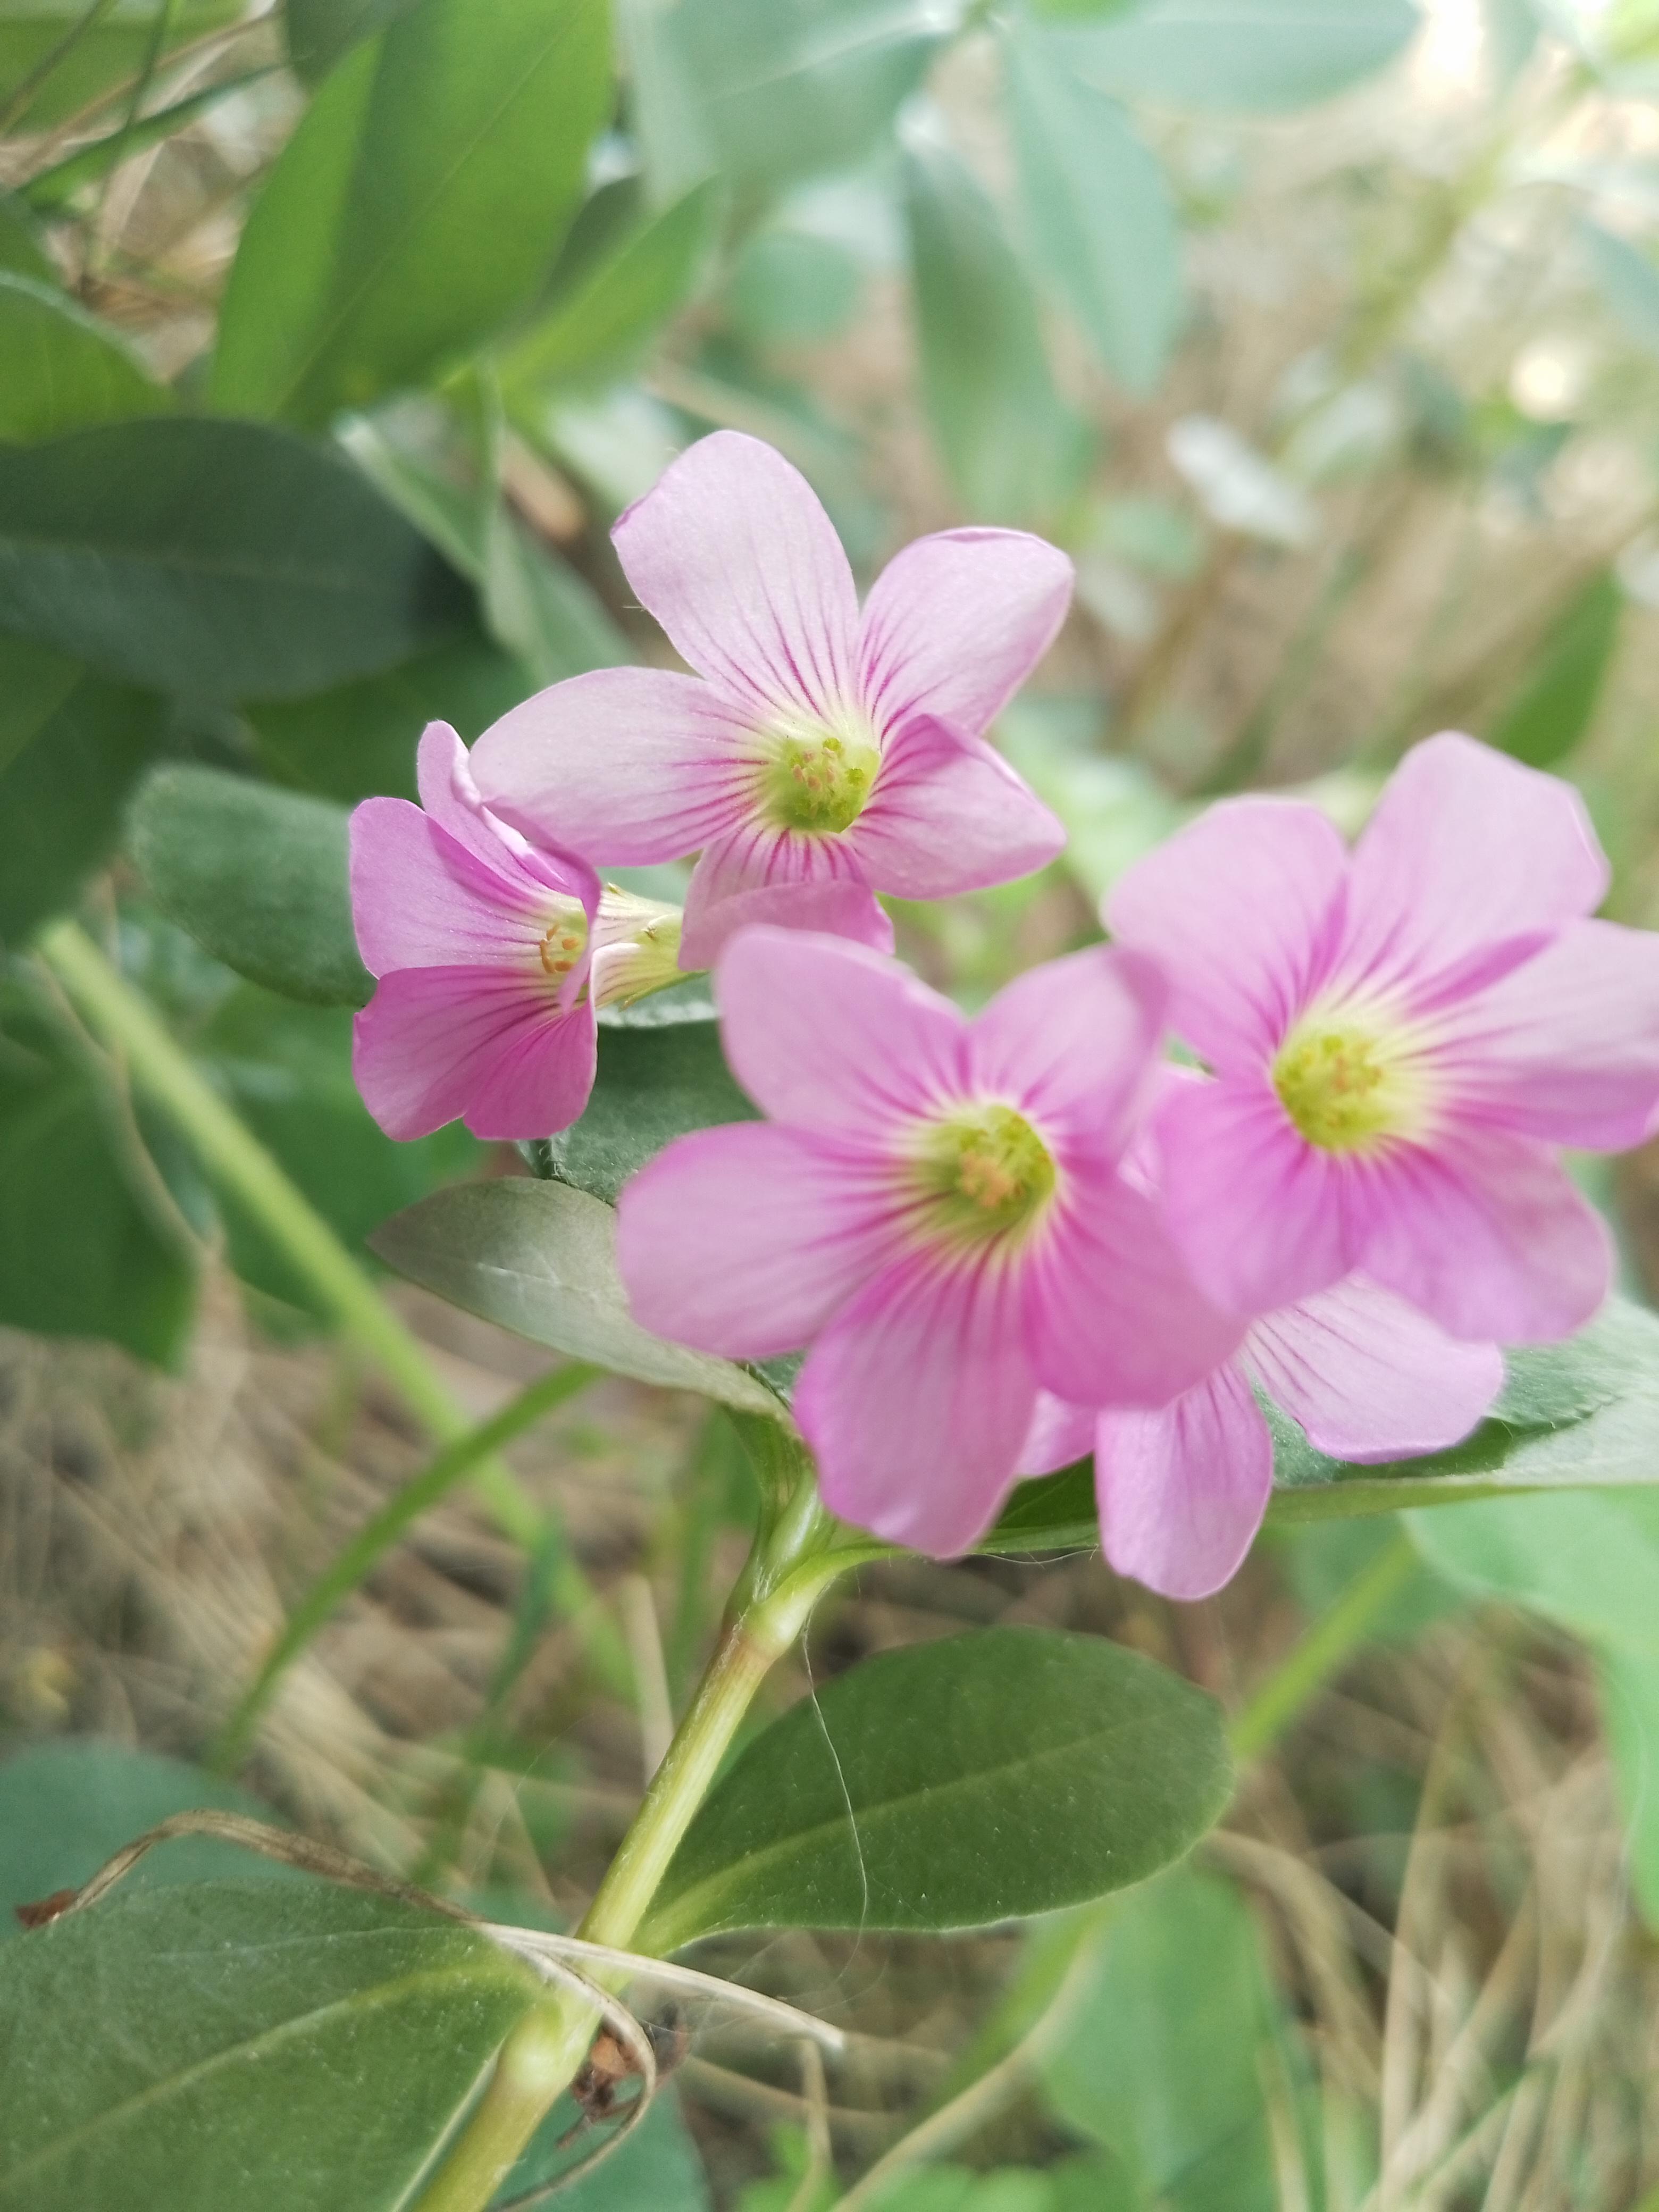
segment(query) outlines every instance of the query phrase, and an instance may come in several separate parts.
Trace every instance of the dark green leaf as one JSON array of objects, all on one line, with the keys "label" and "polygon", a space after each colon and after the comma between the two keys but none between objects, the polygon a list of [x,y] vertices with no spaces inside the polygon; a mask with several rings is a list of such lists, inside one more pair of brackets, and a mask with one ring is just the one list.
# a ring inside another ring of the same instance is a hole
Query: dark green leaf
[{"label": "dark green leaf", "polygon": [[131,811],[128,840],[132,857],[158,906],[225,966],[287,996],[326,1006],[362,1006],[373,993],[373,981],[358,956],[352,927],[347,866],[347,812],[331,802],[208,768],[173,763],[158,769],[142,788]]},{"label": "dark green leaf", "polygon": [[416,0],[286,0],[284,11],[287,46],[291,65],[308,83],[316,84],[352,46],[374,33],[417,4]]},{"label": "dark green leaf", "polygon": [[1049,1911],[1139,1881],[1185,1851],[1225,1807],[1233,1780],[1219,1710],[1206,1695],[1143,1657],[1101,1638],[1002,1627],[887,1652],[866,1661],[793,1708],[746,1748],[705,1803],[676,1855],[647,1924],[646,1942],[668,1950],[714,1930],[778,1925],[944,1930]]},{"label": "dark green leaf", "polygon": [[386,1265],[448,1300],[543,1345],[650,1383],[696,1391],[744,1411],[782,1418],[780,1401],[739,1365],[655,1338],[632,1320],[616,1264],[614,1212],[600,1201],[564,1184],[524,1179],[492,1181],[441,1190],[392,1218],[368,1242]]},{"label": "dark green leaf", "polygon": [[250,423],[177,419],[137,422],[87,430],[40,447],[0,453],[0,629],[33,635],[116,678],[208,699],[300,696],[398,663],[458,620],[465,599],[459,580],[346,461],[280,431]]},{"label": "dark green leaf", "polygon": [[137,1144],[115,1099],[102,1093],[86,1068],[69,1057],[58,1036],[15,994],[0,999],[0,1323],[46,1334],[106,1338],[157,1364],[173,1364],[188,1340],[195,1296],[195,1273],[162,1190],[145,1174]]},{"label": "dark green leaf", "polygon": [[[100,94],[135,78],[143,67],[151,46],[155,19],[167,0],[126,0],[78,37],[9,126],[14,130],[38,131],[77,112]],[[10,94],[88,15],[88,0],[9,0],[0,17],[0,99]],[[242,0],[173,0],[164,33],[162,52],[234,20],[243,12]]]},{"label": "dark green leaf", "polygon": [[1577,227],[1592,274],[1608,307],[1627,336],[1645,352],[1659,355],[1659,269],[1649,254],[1626,239],[1586,221]]},{"label": "dark green leaf", "polygon": [[0,2105],[0,2205],[8,2212],[220,2212],[256,2202],[261,2212],[392,2212],[404,2204],[434,2146],[461,2114],[494,2051],[534,1999],[538,1986],[528,1972],[469,1928],[392,1900],[323,1885],[257,1881],[118,1893],[100,1906],[52,1922],[0,1953],[0,2077],[26,2088]]},{"label": "dark green leaf", "polygon": [[313,424],[416,381],[477,346],[532,297],[577,204],[589,141],[605,119],[611,88],[605,0],[424,0],[349,54],[327,78],[278,161],[246,224],[225,298],[210,392],[221,410]]},{"label": "dark green leaf", "polygon": [[1379,70],[1399,54],[1419,28],[1420,17],[1410,0],[1151,0],[1119,21],[1064,34],[1067,60],[1080,77],[1112,94],[1206,109],[1285,110],[1319,101]]},{"label": "dark green leaf", "polygon": [[1571,751],[1589,732],[1618,645],[1625,597],[1614,576],[1604,570],[1589,580],[1547,631],[1516,693],[1486,734],[1492,745],[1534,767],[1549,767]]},{"label": "dark green leaf", "polygon": [[1043,2085],[1062,2119],[1116,2151],[1140,2187],[1138,2194],[1176,2212],[1275,2212],[1279,2203],[1263,2086],[1265,2046],[1273,2033],[1273,2005],[1255,1923],[1239,1895],[1219,1881],[1183,1867],[1118,1903],[1098,1950],[1082,2003],[1042,2062]]},{"label": "dark green leaf", "polygon": [[923,391],[935,440],[963,501],[975,516],[999,522],[1041,521],[1061,505],[1086,460],[1087,432],[1057,394],[1045,356],[1033,297],[988,198],[961,161],[939,146],[918,146],[906,155],[906,177]]},{"label": "dark green leaf", "polygon": [[0,272],[0,441],[24,443],[51,438],[93,424],[167,411],[173,404],[171,394],[154,380],[118,337],[53,286],[21,275]]},{"label": "dark green leaf", "polygon": [[1180,329],[1183,309],[1180,236],[1174,204],[1160,165],[1139,138],[1118,104],[1077,80],[1062,64],[1054,42],[1037,31],[1021,27],[1008,40],[1010,106],[1024,222],[1032,259],[1069,306],[1104,365],[1131,392],[1143,395],[1155,388]]},{"label": "dark green leaf", "polygon": [[[0,1764],[0,1942],[21,1932],[13,1909],[86,1882],[117,1850],[174,1813],[198,1808],[228,1810],[269,1820],[269,1811],[246,1793],[182,1761],[96,1740],[76,1738],[52,1741],[17,1753]],[[139,1863],[129,1880],[137,1888],[288,1871],[234,1845],[191,1837],[159,1847]]]},{"label": "dark green leaf", "polygon": [[114,846],[127,793],[163,741],[163,719],[158,701],[146,694],[106,684],[58,654],[23,640],[0,636],[0,820],[16,827],[0,879],[0,942],[20,943],[43,921],[73,904],[85,880]]},{"label": "dark green leaf", "polygon": [[[586,1110],[574,1127],[536,1147],[538,1170],[613,1204],[628,1178],[675,1137],[708,1126],[756,1118],[756,1110],[727,1070],[711,1006],[707,1018],[601,1026],[597,1080]],[[660,1011],[649,997],[631,1011],[638,1017]],[[694,996],[690,1007],[707,1002]]]}]

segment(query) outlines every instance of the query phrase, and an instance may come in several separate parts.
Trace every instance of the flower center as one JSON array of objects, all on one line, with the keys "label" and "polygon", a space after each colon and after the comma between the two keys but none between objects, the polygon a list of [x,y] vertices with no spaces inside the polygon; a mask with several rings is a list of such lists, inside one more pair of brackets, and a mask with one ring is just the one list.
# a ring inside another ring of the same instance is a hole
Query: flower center
[{"label": "flower center", "polygon": [[586,918],[579,906],[573,905],[556,915],[549,922],[538,945],[538,957],[544,971],[551,979],[561,981],[568,975],[581,955],[586,942]]},{"label": "flower center", "polygon": [[918,1158],[918,1181],[927,1204],[930,1224],[977,1241],[1023,1229],[1038,1215],[1053,1193],[1056,1178],[1054,1162],[1041,1136],[1017,1110],[998,1102],[969,1107],[937,1122],[928,1130]]},{"label": "flower center", "polygon": [[1422,1076],[1406,1036],[1353,1018],[1345,1020],[1315,1014],[1293,1029],[1273,1063],[1272,1078],[1278,1096],[1293,1124],[1307,1141],[1320,1149],[1340,1153],[1376,1148],[1382,1140],[1407,1133],[1422,1117]]},{"label": "flower center", "polygon": [[774,749],[762,774],[759,793],[763,811],[775,827],[812,834],[840,833],[849,828],[868,803],[880,763],[880,754],[872,735],[854,732],[840,732],[807,723],[774,726]]}]

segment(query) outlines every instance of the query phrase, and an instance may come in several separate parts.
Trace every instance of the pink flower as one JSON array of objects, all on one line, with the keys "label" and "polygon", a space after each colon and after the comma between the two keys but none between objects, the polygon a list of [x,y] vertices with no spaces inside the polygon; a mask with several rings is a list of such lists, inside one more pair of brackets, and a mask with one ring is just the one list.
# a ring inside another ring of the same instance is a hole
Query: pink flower
[{"label": "pink flower", "polygon": [[1091,1410],[1043,1396],[1022,1456],[1022,1472],[1043,1474],[1093,1451],[1103,1551],[1115,1569],[1174,1599],[1199,1600],[1224,1585],[1243,1561],[1264,1515],[1271,1491],[1273,1455],[1271,1432],[1254,1393],[1258,1389],[1297,1419],[1316,1448],[1346,1461],[1376,1463],[1443,1449],[1462,1439],[1485,1415],[1503,1382],[1502,1358],[1495,1346],[1457,1341],[1392,1294],[1357,1276],[1254,1322],[1236,1356],[1174,1401],[1156,1411]]},{"label": "pink flower", "polygon": [[1002,882],[1041,867],[1064,845],[1063,829],[981,735],[1054,638],[1068,602],[1073,569],[1062,553],[1023,532],[971,528],[922,538],[902,551],[878,580],[860,617],[851,569],[830,521],[805,480],[769,446],[722,431],[691,447],[617,523],[613,538],[629,583],[696,676],[623,667],[587,673],[542,691],[484,732],[472,755],[481,791],[495,812],[531,835],[588,855],[599,867],[673,860],[700,851],[687,900],[683,964],[706,967],[737,927],[756,921],[830,932],[890,951],[893,932],[873,894],[929,899]]},{"label": "pink flower", "polygon": [[[512,1139],[544,1136],[567,1127],[582,1113],[594,1079],[597,1005],[673,979],[675,911],[601,889],[586,863],[531,844],[481,804],[461,739],[448,725],[434,721],[422,734],[416,761],[421,806],[392,798],[371,798],[355,809],[350,822],[350,890],[359,951],[379,986],[355,1023],[354,1075],[368,1109],[388,1135],[403,1140],[423,1135],[459,1116],[480,1139]],[[653,939],[667,940],[653,960]]]},{"label": "pink flower", "polygon": [[1213,1083],[1181,1087],[1159,1113],[1170,1226],[1201,1285],[1232,1311],[1261,1314],[1305,1298],[1357,1270],[1419,1308],[1456,1338],[1509,1344],[1567,1335],[1594,1313],[1609,1283],[1608,1237],[1559,1163],[1559,1145],[1617,1149],[1640,1142],[1659,1119],[1659,938],[1587,918],[1605,892],[1607,869],[1580,801],[1570,787],[1455,734],[1441,734],[1407,755],[1352,855],[1327,817],[1310,805],[1260,798],[1224,803],[1128,872],[1109,897],[1106,918],[1115,939],[1158,959],[1172,981],[1171,1025],[1214,1071]]},{"label": "pink flower", "polygon": [[650,1329],[738,1358],[761,1358],[811,1344],[793,1403],[832,1510],[893,1540],[941,1556],[962,1552],[987,1528],[1015,1473],[1041,1386],[1078,1401],[1158,1405],[1189,1386],[1232,1352],[1243,1331],[1203,1304],[1176,1261],[1156,1206],[1117,1169],[1155,1079],[1164,993],[1155,969],[1133,956],[1097,947],[1027,973],[971,1021],[896,964],[837,939],[761,928],[744,932],[724,954],[715,977],[727,1059],[769,1121],[707,1129],[677,1139],[623,1188],[619,1208],[619,1261],[635,1316]]}]

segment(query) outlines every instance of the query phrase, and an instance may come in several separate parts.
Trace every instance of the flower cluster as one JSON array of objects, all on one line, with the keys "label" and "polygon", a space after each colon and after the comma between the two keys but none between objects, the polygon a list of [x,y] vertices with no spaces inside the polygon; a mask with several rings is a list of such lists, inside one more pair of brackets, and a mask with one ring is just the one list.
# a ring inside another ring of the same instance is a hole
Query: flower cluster
[{"label": "flower cluster", "polygon": [[[1219,804],[1120,879],[1103,916],[1112,939],[1024,975],[972,1019],[898,965],[878,893],[934,897],[1024,875],[1060,849],[1060,826],[985,742],[983,731],[1054,637],[1070,594],[1065,556],[1022,532],[952,531],[911,544],[879,578],[860,614],[844,553],[810,489],[769,447],[724,433],[692,447],[616,528],[628,580],[696,674],[604,670],[538,694],[465,749],[440,724],[421,743],[421,806],[372,799],[354,817],[352,884],[361,947],[380,985],[358,1023],[357,1080],[384,1127],[412,1137],[460,1114],[481,1136],[540,1137],[577,1117],[593,1080],[596,1007],[711,964],[727,1060],[766,1120],[702,1131],[672,1143],[622,1193],[619,1261],[637,1317],[659,1333],[739,1359],[808,1349],[793,1402],[832,1510],[894,1541],[945,1557],[982,1535],[1015,1480],[1093,1453],[1105,1551],[1116,1567],[1174,1596],[1203,1596],[1237,1568],[1266,1510],[1273,1463],[1264,1395],[1340,1458],[1382,1462],[1453,1443],[1480,1419],[1503,1382],[1499,1346],[1571,1334],[1607,1293],[1608,1238],[1560,1164],[1560,1146],[1626,1147],[1659,1124],[1659,938],[1589,919],[1606,891],[1606,862],[1571,788],[1452,733],[1409,752],[1352,852],[1316,807],[1258,797]],[[696,855],[684,919],[601,886],[596,870]],[[1176,1070],[1164,1057],[1172,1034],[1201,1065]]]}]

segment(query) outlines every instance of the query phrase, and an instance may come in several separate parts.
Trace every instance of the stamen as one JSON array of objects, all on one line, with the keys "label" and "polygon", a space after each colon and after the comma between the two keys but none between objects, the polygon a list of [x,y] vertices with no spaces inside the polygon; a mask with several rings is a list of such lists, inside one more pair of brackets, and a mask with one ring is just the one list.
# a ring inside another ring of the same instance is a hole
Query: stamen
[{"label": "stamen", "polygon": [[1418,1043],[1408,1032],[1350,1012],[1345,1018],[1334,1009],[1309,1016],[1293,1030],[1272,1064],[1273,1086],[1292,1123],[1307,1141],[1320,1149],[1338,1153],[1376,1149],[1389,1139],[1412,1133],[1421,1123],[1425,1108],[1425,1079]]},{"label": "stamen", "polygon": [[928,1227],[975,1242],[1004,1237],[1028,1227],[1043,1210],[1055,1187],[1055,1168],[1051,1156],[1038,1132],[1015,1109],[994,1101],[967,1108],[935,1123],[927,1133],[918,1158],[918,1175]]},{"label": "stamen", "polygon": [[587,940],[586,919],[579,911],[574,915],[562,912],[549,922],[538,945],[538,959],[544,970],[550,978],[560,981],[574,969]]},{"label": "stamen", "polygon": [[838,732],[818,724],[803,722],[775,724],[769,732],[775,747],[762,772],[758,792],[762,811],[775,827],[813,834],[838,834],[851,827],[869,799],[880,764],[880,753],[872,736],[852,731]]}]

